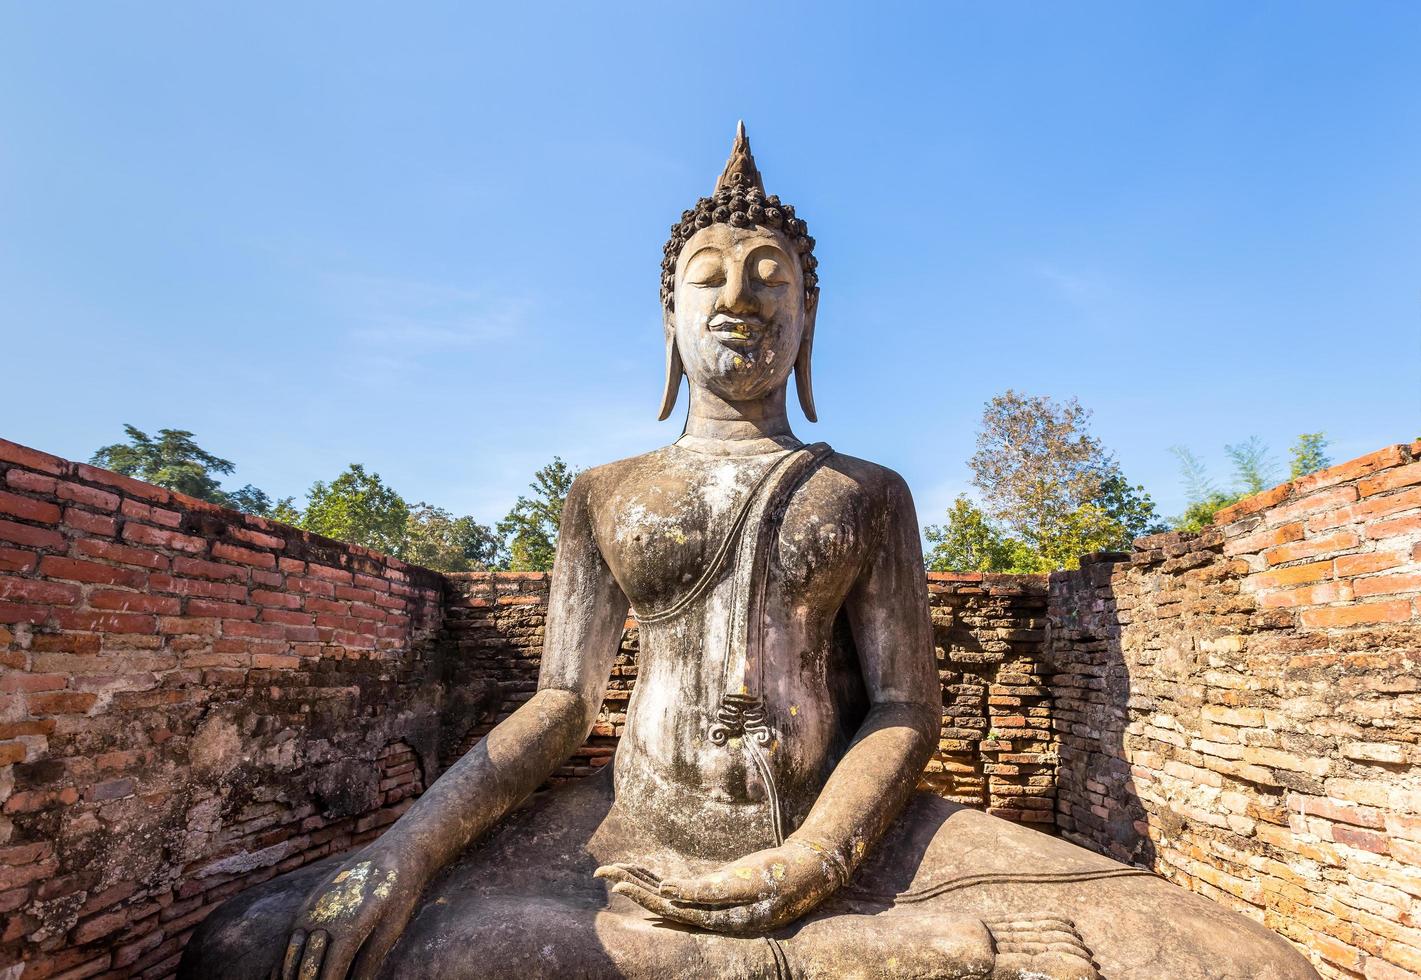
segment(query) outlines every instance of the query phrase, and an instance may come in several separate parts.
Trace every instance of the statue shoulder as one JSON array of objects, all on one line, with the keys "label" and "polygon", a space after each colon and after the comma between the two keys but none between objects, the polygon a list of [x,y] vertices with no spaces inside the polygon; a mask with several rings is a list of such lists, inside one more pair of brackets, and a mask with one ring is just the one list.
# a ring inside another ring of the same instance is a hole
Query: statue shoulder
[{"label": "statue shoulder", "polygon": [[611,491],[647,474],[654,474],[665,465],[666,448],[663,448],[591,467],[578,473],[569,492],[569,496],[576,494],[593,503],[604,497]]},{"label": "statue shoulder", "polygon": [[911,507],[912,502],[911,493],[904,479],[895,471],[883,465],[835,451],[825,462],[823,469],[856,486],[868,502],[880,502],[900,506],[905,503]]}]

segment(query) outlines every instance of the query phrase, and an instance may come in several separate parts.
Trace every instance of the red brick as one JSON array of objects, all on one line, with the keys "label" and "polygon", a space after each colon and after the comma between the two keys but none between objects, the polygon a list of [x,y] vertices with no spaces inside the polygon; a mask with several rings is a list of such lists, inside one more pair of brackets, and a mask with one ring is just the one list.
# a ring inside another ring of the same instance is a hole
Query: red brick
[{"label": "red brick", "polygon": [[56,613],[57,619],[63,629],[132,634],[152,634],[156,632],[156,619],[152,615],[112,612],[94,612],[71,610],[61,610]]},{"label": "red brick", "polygon": [[1246,586],[1261,590],[1317,582],[1330,578],[1333,573],[1333,562],[1328,560],[1273,570],[1248,576],[1244,581]]},{"label": "red brick", "polygon": [[211,618],[255,619],[258,613],[257,608],[247,605],[200,599],[189,599],[187,609],[188,616]]},{"label": "red brick", "polygon": [[1366,532],[1368,537],[1374,539],[1382,539],[1421,532],[1421,515],[1417,515],[1378,522],[1367,527]]},{"label": "red brick", "polygon": [[9,766],[21,762],[26,758],[27,752],[26,746],[20,742],[0,742],[0,766]]},{"label": "red brick", "polygon": [[54,494],[58,481],[52,477],[20,469],[12,469],[6,475],[6,484],[18,490],[48,495]]},{"label": "red brick", "polygon": [[251,600],[261,606],[277,607],[289,609],[299,609],[302,601],[300,597],[284,593],[266,590],[253,590],[251,594]]},{"label": "red brick", "polygon": [[1251,496],[1217,512],[1214,518],[1214,524],[1221,526],[1235,521],[1240,518],[1274,506],[1287,498],[1291,490],[1291,484],[1284,484]]},{"label": "red brick", "polygon": [[308,574],[313,577],[339,584],[353,584],[353,577],[351,572],[327,566],[311,563],[308,568]]},{"label": "red brick", "polygon": [[81,714],[86,712],[97,702],[97,695],[92,693],[62,691],[58,692],[35,693],[28,696],[28,704],[31,712],[35,714]]},{"label": "red brick", "polygon": [[[1250,553],[1300,540],[1304,534],[1304,526],[1302,522],[1295,522],[1275,528],[1261,530],[1229,539],[1224,546],[1224,553],[1231,556],[1239,554]],[[941,576],[945,573],[930,573],[930,582],[935,574]]]},{"label": "red brick", "polygon": [[119,568],[84,560],[53,556],[46,556],[41,560],[39,568],[40,574],[55,578],[88,583],[118,585],[136,589],[143,588],[147,582],[147,573],[138,570]]},{"label": "red brick", "polygon": [[173,563],[173,570],[176,574],[211,579],[246,582],[249,574],[247,569],[196,559],[177,557]]},{"label": "red brick", "polygon": [[175,529],[181,526],[183,517],[180,512],[150,506],[147,521],[163,527]]},{"label": "red brick", "polygon": [[135,612],[168,615],[178,615],[181,611],[181,599],[173,596],[162,596],[142,593],[101,590],[89,594],[88,604],[91,608],[121,612]]},{"label": "red brick", "polygon": [[1309,530],[1320,530],[1350,523],[1368,522],[1398,512],[1421,507],[1421,487],[1415,487],[1398,493],[1372,497],[1328,513],[1320,514],[1310,519],[1308,523]]},{"label": "red brick", "polygon": [[1397,555],[1385,552],[1377,552],[1339,557],[1335,561],[1335,573],[1338,578],[1348,578],[1388,569],[1400,564],[1402,559]]},{"label": "red brick", "polygon": [[267,624],[251,622],[246,620],[224,619],[221,625],[223,636],[275,640],[285,640],[285,629],[280,624]]},{"label": "red brick", "polygon": [[1363,497],[1390,490],[1421,483],[1421,461],[1382,472],[1361,481],[1357,486]]},{"label": "red brick", "polygon": [[305,626],[314,624],[314,617],[311,613],[270,608],[265,608],[260,611],[259,621],[285,624],[295,626]]},{"label": "red brick", "polygon": [[108,935],[127,925],[129,920],[127,911],[118,911],[105,914],[82,922],[72,931],[72,941],[78,945],[83,945]]},{"label": "red brick", "polygon": [[150,576],[149,587],[152,591],[164,592],[240,602],[246,600],[247,590],[245,586],[229,582],[216,582],[203,579],[178,578],[167,575],[156,574]]},{"label": "red brick", "polygon": [[1379,602],[1310,609],[1300,612],[1300,620],[1304,626],[1316,628],[1344,627],[1362,624],[1400,622],[1407,621],[1411,615],[1411,604],[1403,599]]},{"label": "red brick", "polygon": [[0,571],[28,572],[35,566],[38,555],[34,552],[16,549],[0,548]]},{"label": "red brick", "polygon": [[158,570],[163,570],[169,567],[169,557],[154,552],[113,542],[104,541],[80,540],[77,545],[79,551],[89,557],[100,558],[118,563]]},{"label": "red brick", "polygon": [[295,669],[300,667],[300,658],[292,655],[272,654],[255,654],[252,662],[254,667],[264,669]]},{"label": "red brick", "polygon": [[158,624],[158,631],[165,635],[179,635],[214,636],[218,635],[218,620],[207,618],[197,618],[170,616],[160,617]]},{"label": "red brick", "polygon": [[62,459],[18,444],[4,439],[0,439],[0,460],[56,476],[66,475],[70,463]]},{"label": "red brick", "polygon": [[276,559],[274,555],[236,546],[222,542],[217,542],[212,545],[212,553],[214,557],[266,569],[274,569],[276,565]]},{"label": "red brick", "polygon": [[1312,539],[1296,541],[1271,548],[1264,553],[1268,565],[1276,565],[1317,556],[1331,552],[1346,550],[1357,546],[1360,542],[1360,538],[1354,531],[1344,530]]},{"label": "red brick", "polygon": [[96,509],[111,512],[119,506],[120,498],[115,494],[71,482],[62,482],[58,484],[57,492],[60,499],[75,502]]},{"label": "red brick", "polygon": [[23,721],[0,723],[0,738],[13,738],[32,735],[48,736],[55,731],[56,724],[53,719],[35,719]]},{"label": "red brick", "polygon": [[26,520],[52,524],[60,521],[61,509],[55,504],[3,491],[0,491],[0,513],[6,514]]},{"label": "red brick", "polygon": [[1294,483],[1300,493],[1307,493],[1322,487],[1359,479],[1383,470],[1402,465],[1409,459],[1406,450],[1402,445],[1393,445],[1350,461],[1344,462],[1299,479]]},{"label": "red brick", "polygon": [[67,605],[76,603],[80,596],[80,589],[76,586],[42,580],[0,576],[0,599],[16,601],[58,605]]},{"label": "red brick", "polygon": [[171,500],[173,495],[170,491],[126,476],[86,464],[76,464],[75,471],[78,478],[85,481],[115,488],[125,494],[160,503],[165,503]]},{"label": "red brick", "polygon": [[1353,584],[1355,594],[1360,597],[1378,595],[1421,592],[1421,571],[1409,573],[1373,576],[1356,579]]},{"label": "red brick", "polygon": [[1321,512],[1331,512],[1358,499],[1357,487],[1345,485],[1302,496],[1295,493],[1292,500],[1275,508],[1266,518],[1270,521],[1290,521]]},{"label": "red brick", "polygon": [[90,513],[72,506],[64,508],[64,525],[89,533],[111,538],[117,532],[118,524],[115,518]]},{"label": "red brick", "polygon": [[61,549],[65,547],[65,539],[63,535],[55,531],[28,526],[0,519],[0,540],[28,546],[52,549]]},{"label": "red brick", "polygon": [[181,534],[173,531],[142,524],[128,523],[123,528],[122,537],[127,541],[172,549],[197,554],[206,550],[207,542],[203,538]]},{"label": "red brick", "polygon": [[67,676],[62,674],[43,674],[8,672],[0,678],[0,692],[34,692],[63,690],[67,683]]},{"label": "red brick", "polygon": [[276,550],[284,549],[286,542],[285,538],[245,528],[233,527],[227,530],[236,539],[258,547]]},{"label": "red brick", "polygon": [[287,579],[286,587],[290,590],[316,596],[329,597],[334,595],[334,587],[331,583],[322,581],[292,576]]}]

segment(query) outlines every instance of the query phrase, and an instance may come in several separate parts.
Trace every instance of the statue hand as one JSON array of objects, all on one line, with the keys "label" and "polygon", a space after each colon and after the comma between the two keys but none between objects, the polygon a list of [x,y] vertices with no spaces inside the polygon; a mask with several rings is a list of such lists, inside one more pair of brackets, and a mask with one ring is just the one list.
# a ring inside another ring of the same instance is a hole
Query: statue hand
[{"label": "statue hand", "polygon": [[428,878],[414,850],[401,842],[382,839],[354,854],[316,888],[294,920],[293,929],[281,965],[274,971],[273,980],[340,980],[373,977],[411,917]]},{"label": "statue hand", "polygon": [[703,875],[689,878],[663,877],[638,865],[623,863],[602,866],[595,875],[613,882],[612,892],[624,895],[659,916],[713,931],[740,934],[763,934],[802,917],[841,885],[843,878],[835,861],[820,848],[792,841],[777,847],[759,851]]}]

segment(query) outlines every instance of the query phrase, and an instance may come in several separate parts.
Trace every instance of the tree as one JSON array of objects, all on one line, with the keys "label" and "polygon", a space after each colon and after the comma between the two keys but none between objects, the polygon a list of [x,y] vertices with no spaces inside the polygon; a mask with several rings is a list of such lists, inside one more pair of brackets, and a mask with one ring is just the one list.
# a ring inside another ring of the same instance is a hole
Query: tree
[{"label": "tree", "polygon": [[229,474],[235,469],[231,462],[202,450],[195,442],[191,431],[174,429],[159,429],[156,440],[130,424],[125,424],[124,429],[130,441],[103,446],[94,453],[89,462],[115,472],[194,497],[225,505],[229,499],[211,473]]},{"label": "tree", "polygon": [[405,540],[410,509],[398,493],[384,484],[377,473],[367,473],[362,464],[352,464],[329,484],[317,480],[310,489],[306,508],[301,515],[300,526],[316,533],[397,556]]},{"label": "tree", "polygon": [[[1172,446],[1171,451],[1179,460],[1188,504],[1184,513],[1169,520],[1175,530],[1196,532],[1211,524],[1218,511],[1242,499],[1272,487],[1279,481],[1278,465],[1267,446],[1256,436],[1250,436],[1245,442],[1225,446],[1225,452],[1233,465],[1233,487],[1221,490],[1209,477],[1203,463],[1186,447]],[[1301,434],[1290,452],[1291,462],[1289,479],[1295,479],[1331,465],[1325,451],[1327,440],[1323,432]]]},{"label": "tree", "polygon": [[924,530],[925,537],[932,546],[925,559],[929,571],[1002,572],[1040,572],[1038,557],[1018,539],[1004,537],[985,514],[964,495],[959,495],[948,512],[946,525],[928,525]]},{"label": "tree", "polygon": [[547,571],[552,568],[561,513],[576,472],[569,469],[561,458],[555,456],[551,462],[537,471],[531,484],[532,497],[520,495],[509,513],[497,526],[497,533],[507,544],[507,569],[515,571]]},{"label": "tree", "polygon": [[1290,479],[1296,479],[1324,469],[1331,465],[1331,461],[1326,452],[1328,441],[1324,432],[1301,433],[1291,450]]},{"label": "tree", "polygon": [[156,440],[134,426],[125,423],[124,428],[130,441],[103,446],[91,456],[91,463],[134,478],[197,498],[260,516],[267,516],[273,504],[265,492],[250,484],[230,492],[222,490],[213,473],[230,474],[234,468],[233,462],[207,452],[196,445],[193,432],[176,429],[159,429]]},{"label": "tree", "polygon": [[1278,464],[1270,454],[1269,448],[1256,436],[1250,436],[1244,443],[1225,446],[1225,452],[1233,464],[1237,491],[1243,496],[1254,495],[1278,483]]},{"label": "tree", "polygon": [[1017,540],[1024,552],[1035,556],[1035,565],[1045,570],[1077,567],[1080,555],[1096,551],[1127,549],[1134,537],[1161,529],[1152,500],[1142,487],[1129,484],[1115,459],[1088,430],[1090,414],[1075,398],[1060,403],[1046,396],[1028,396],[1009,390],[991,400],[985,408],[977,448],[969,463],[974,475],[973,482],[982,495],[986,518],[1000,527],[1003,540]]},{"label": "tree", "polygon": [[406,561],[436,570],[453,572],[490,569],[495,564],[500,550],[501,542],[488,527],[467,516],[456,518],[447,510],[420,501],[411,509],[407,518],[405,539],[398,556]]}]

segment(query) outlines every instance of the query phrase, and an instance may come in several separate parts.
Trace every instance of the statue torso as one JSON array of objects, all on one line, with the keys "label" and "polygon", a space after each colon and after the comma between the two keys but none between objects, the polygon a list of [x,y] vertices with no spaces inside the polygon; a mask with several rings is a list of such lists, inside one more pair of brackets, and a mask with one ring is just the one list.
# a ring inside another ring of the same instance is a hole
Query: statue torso
[{"label": "statue torso", "polygon": [[[802,479],[788,498],[768,546],[764,600],[763,741],[751,748],[741,732],[718,744],[711,732],[722,718],[727,688],[725,653],[735,609],[733,559],[678,614],[641,625],[638,678],[616,764],[618,802],[661,843],[704,858],[744,853],[747,840],[769,846],[800,823],[861,722],[866,708],[861,676],[843,609],[868,555],[893,515],[887,512],[881,467],[832,453]],[[701,580],[755,486],[784,453],[731,457],[703,455],[673,446],[599,469],[591,497],[597,545],[636,613],[653,618],[685,599]]]}]

